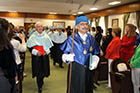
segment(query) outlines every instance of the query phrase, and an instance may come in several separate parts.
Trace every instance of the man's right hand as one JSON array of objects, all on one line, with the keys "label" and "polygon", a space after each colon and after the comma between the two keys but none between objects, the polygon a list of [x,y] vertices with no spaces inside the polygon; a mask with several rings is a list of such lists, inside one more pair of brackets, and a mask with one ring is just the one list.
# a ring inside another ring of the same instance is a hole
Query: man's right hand
[{"label": "man's right hand", "polygon": [[39,53],[38,51],[37,56],[41,56],[40,51]]},{"label": "man's right hand", "polygon": [[75,54],[63,54],[62,56],[62,60],[67,63],[74,61],[74,58]]}]

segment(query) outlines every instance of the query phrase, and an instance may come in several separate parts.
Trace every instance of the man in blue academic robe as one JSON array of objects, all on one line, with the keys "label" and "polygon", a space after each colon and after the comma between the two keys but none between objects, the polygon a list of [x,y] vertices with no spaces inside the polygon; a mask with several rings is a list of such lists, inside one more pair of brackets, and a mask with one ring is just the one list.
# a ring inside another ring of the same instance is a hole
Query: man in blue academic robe
[{"label": "man in blue academic robe", "polygon": [[[61,47],[61,50],[65,53],[63,54],[62,55],[62,60],[67,63],[70,64],[68,63],[72,62],[72,66],[71,79],[70,93],[93,93],[93,74],[91,70],[93,70],[94,69],[89,69],[90,67],[90,62],[93,55],[95,56],[96,55],[100,54],[100,50],[99,46],[92,35],[88,34],[89,26],[88,17],[85,16],[85,15],[81,15],[77,17],[75,23],[76,21],[76,27],[78,31],[78,32],[74,34],[74,40],[73,44],[74,44],[73,50],[73,54],[71,54],[72,46],[72,36],[69,36],[69,37],[64,43]],[[68,93],[69,83],[69,73],[68,75],[67,92]],[[70,70],[70,66],[68,69],[68,74]],[[97,66],[97,63],[96,66],[95,65],[94,70]]]}]

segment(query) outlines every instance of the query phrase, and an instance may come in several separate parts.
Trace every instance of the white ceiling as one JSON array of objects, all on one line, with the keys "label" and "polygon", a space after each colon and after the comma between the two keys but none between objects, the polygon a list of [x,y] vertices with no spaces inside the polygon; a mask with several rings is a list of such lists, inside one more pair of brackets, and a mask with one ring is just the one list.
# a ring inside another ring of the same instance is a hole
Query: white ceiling
[{"label": "white ceiling", "polygon": [[[113,1],[114,1],[116,0],[0,0],[0,11],[15,11],[20,12],[37,13],[42,13],[57,12],[59,14],[66,14],[70,15],[79,12],[77,11],[81,11],[85,13],[92,12],[92,11],[88,9],[93,8],[98,8],[98,10],[104,9],[112,7],[113,7],[115,6],[111,6],[107,4]],[[121,4],[116,5],[116,6],[125,4],[137,1],[140,1],[138,0],[117,0],[117,1],[121,1]]]}]

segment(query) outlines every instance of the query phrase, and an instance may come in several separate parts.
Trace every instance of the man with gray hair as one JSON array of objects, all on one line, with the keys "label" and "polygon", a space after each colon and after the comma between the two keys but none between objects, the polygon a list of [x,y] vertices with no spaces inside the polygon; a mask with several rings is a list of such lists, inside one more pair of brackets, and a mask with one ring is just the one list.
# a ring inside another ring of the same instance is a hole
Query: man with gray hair
[{"label": "man with gray hair", "polygon": [[50,49],[53,45],[53,44],[46,32],[43,32],[43,24],[41,22],[37,22],[35,25],[36,30],[30,37],[27,41],[27,46],[29,49],[32,55],[32,75],[33,79],[35,76],[37,80],[38,90],[39,93],[42,93],[42,87],[44,82],[43,81],[44,77],[48,77],[50,74],[50,67],[48,54],[50,53]]},{"label": "man with gray hair", "polygon": [[[68,64],[70,64],[71,61],[72,67],[72,69],[69,65],[68,72],[72,73],[70,74],[72,75],[68,74],[67,92],[68,93],[93,93],[93,75],[92,70],[96,68],[99,61],[99,60],[96,61],[91,58],[95,58],[100,59],[94,56],[100,54],[100,50],[99,46],[96,42],[93,36],[89,34],[88,35],[89,26],[88,17],[84,15],[81,15],[77,17],[75,23],[76,23],[76,27],[78,31],[74,36],[74,38],[71,36],[68,37],[68,38],[61,47],[61,50],[65,53],[63,54],[62,55],[62,60]],[[73,44],[73,54],[71,54],[72,46]],[[74,40],[73,43],[72,45],[72,40]],[[70,75],[71,77],[68,76]],[[93,66],[92,64],[93,62]]]}]

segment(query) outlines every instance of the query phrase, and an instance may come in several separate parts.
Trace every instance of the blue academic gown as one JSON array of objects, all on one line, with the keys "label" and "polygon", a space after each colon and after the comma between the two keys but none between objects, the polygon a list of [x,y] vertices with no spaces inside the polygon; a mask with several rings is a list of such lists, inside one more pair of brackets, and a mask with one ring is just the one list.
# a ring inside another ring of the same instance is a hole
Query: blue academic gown
[{"label": "blue academic gown", "polygon": [[[93,93],[92,87],[92,83],[90,79],[94,77],[92,76],[91,78],[90,72],[88,66],[89,68],[90,54],[91,53],[93,54],[91,55],[96,55],[100,53],[100,49],[98,43],[97,43],[92,35],[88,34],[87,33],[87,37],[85,43],[77,32],[74,36],[74,42],[73,53],[75,54],[74,58],[74,62],[72,64],[72,69],[71,84],[70,93]],[[61,49],[64,53],[65,54],[69,54],[71,53],[72,45],[72,36],[69,36],[69,37],[64,43],[61,47]],[[69,79],[69,74],[68,75],[68,81]],[[67,88],[69,84],[67,83],[68,84],[67,86]],[[67,71],[69,72],[69,70]]]},{"label": "blue academic gown", "polygon": [[[74,61],[82,65],[88,66],[89,65],[89,61],[90,53],[92,53],[92,55],[96,55],[100,53],[100,49],[98,44],[96,42],[93,36],[89,34],[87,34],[87,37],[85,42],[87,43],[85,44],[83,44],[83,41],[79,34],[78,33],[74,35],[74,44],[73,53],[75,54]],[[65,54],[69,54],[71,53],[72,45],[72,36],[70,36],[64,43],[61,47],[61,49]],[[84,52],[85,51],[88,53],[84,54]],[[92,46],[92,51],[90,51],[90,50]]]},{"label": "blue academic gown", "polygon": [[135,44],[137,47],[140,43],[140,34],[137,33],[137,39],[135,43]]}]

